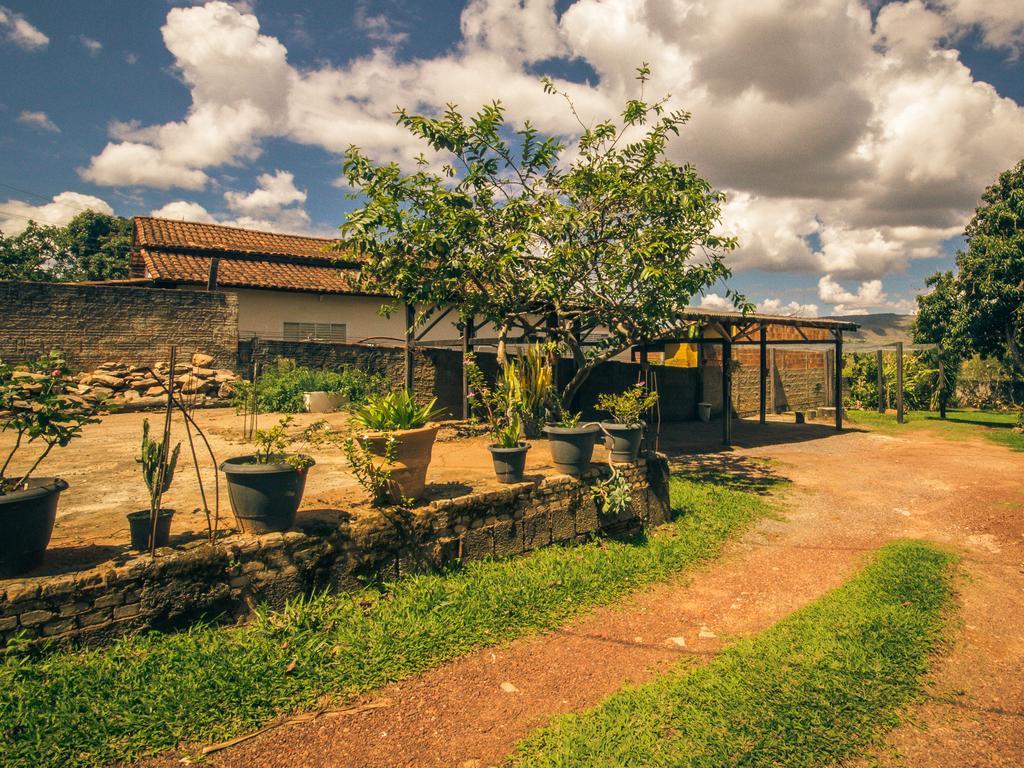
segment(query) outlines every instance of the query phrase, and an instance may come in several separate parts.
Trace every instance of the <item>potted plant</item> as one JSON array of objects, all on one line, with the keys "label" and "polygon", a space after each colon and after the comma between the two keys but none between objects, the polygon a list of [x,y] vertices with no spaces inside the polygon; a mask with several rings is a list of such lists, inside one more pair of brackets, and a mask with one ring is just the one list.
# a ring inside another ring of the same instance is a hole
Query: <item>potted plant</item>
[{"label": "potted plant", "polygon": [[154,441],[149,438],[149,419],[144,419],[141,446],[141,454],[136,460],[141,466],[144,481],[149,492],[149,509],[132,512],[127,515],[130,532],[130,540],[132,548],[138,551],[150,551],[168,545],[174,510],[160,507],[162,495],[168,491],[172,482],[181,446],[180,441],[168,455],[166,440]]},{"label": "potted plant", "polygon": [[634,463],[638,457],[645,425],[641,416],[657,402],[658,396],[656,392],[647,392],[644,384],[639,383],[619,394],[603,394],[598,398],[597,409],[611,415],[611,421],[601,423],[601,429],[606,433],[611,462]]},{"label": "potted plant", "polygon": [[480,369],[471,358],[467,363],[468,382],[470,387],[470,399],[476,415],[486,421],[494,442],[488,445],[498,480],[503,483],[514,483],[522,481],[525,469],[526,456],[531,445],[519,439],[527,421],[523,416],[527,403],[524,397],[522,379],[513,372],[506,370],[500,378],[497,386],[493,389],[488,385]]},{"label": "potted plant", "polygon": [[552,460],[558,470],[570,475],[579,476],[586,470],[591,461],[596,436],[600,433],[600,427],[594,423],[580,424],[581,414],[559,409],[559,419],[556,423],[547,425],[543,428],[547,435]]},{"label": "potted plant", "polygon": [[287,452],[288,447],[296,440],[286,433],[294,418],[289,416],[281,418],[273,428],[256,430],[253,440],[256,453],[230,458],[219,466],[226,475],[230,505],[243,531],[256,534],[285,531],[292,526],[303,495],[308,471],[316,462],[307,455]]},{"label": "potted plant", "polygon": [[356,424],[371,431],[359,435],[361,445],[388,467],[390,496],[395,503],[420,497],[424,489],[427,469],[430,463],[438,425],[429,423],[442,413],[436,406],[436,398],[424,405],[417,404],[413,396],[404,389],[381,396],[371,397],[367,403],[354,411],[353,418]]},{"label": "potted plant", "polygon": [[[102,402],[92,403],[69,392],[78,384],[70,377],[64,361],[58,353],[50,353],[31,363],[22,371],[0,362],[0,431],[15,433],[14,444],[0,466],[0,578],[11,577],[32,569],[41,563],[52,533],[59,496],[69,486],[64,480],[53,477],[35,477],[34,473],[55,447],[63,447],[81,435],[84,425],[100,421],[98,415],[105,410]],[[37,441],[44,446],[26,470],[13,471],[13,462],[18,453]]]}]

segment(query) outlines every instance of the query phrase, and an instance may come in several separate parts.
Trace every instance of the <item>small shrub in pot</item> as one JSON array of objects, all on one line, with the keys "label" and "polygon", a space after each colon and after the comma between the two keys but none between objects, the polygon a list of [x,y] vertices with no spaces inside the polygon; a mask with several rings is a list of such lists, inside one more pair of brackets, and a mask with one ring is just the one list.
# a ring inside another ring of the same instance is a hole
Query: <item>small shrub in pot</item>
[{"label": "small shrub in pot", "polygon": [[294,418],[286,416],[270,429],[256,431],[253,442],[256,449],[254,453],[229,459],[219,466],[226,476],[231,507],[240,526],[245,532],[259,534],[288,530],[294,523],[296,513],[301,502],[309,469],[316,463],[312,458],[303,454],[291,453],[287,450],[296,439],[286,432]]},{"label": "small shrub in pot", "polygon": [[643,414],[655,405],[658,399],[657,392],[648,392],[641,382],[621,393],[600,395],[596,408],[611,415],[611,421],[601,422],[601,428],[606,435],[611,460],[615,462],[630,463],[635,462],[638,458],[645,425],[642,419]]},{"label": "small shrub in pot", "polygon": [[357,438],[364,449],[377,458],[379,464],[385,465],[388,472],[388,495],[395,504],[417,499],[423,494],[427,470],[431,461],[438,425],[430,423],[443,412],[436,408],[436,398],[425,404],[418,404],[412,394],[403,389],[384,395],[370,398],[366,404],[354,410],[353,419],[355,424],[368,430]]},{"label": "small shrub in pot", "polygon": [[[52,477],[38,477],[34,474],[55,447],[64,447],[80,436],[85,425],[98,422],[105,409],[103,402],[90,402],[74,394],[76,384],[60,354],[50,353],[20,368],[15,368],[0,361],[0,431],[15,433],[14,445],[0,463],[0,578],[14,576],[32,569],[41,563],[51,536],[60,493],[69,487],[65,481]],[[31,457],[27,466],[21,465],[14,460],[40,444],[42,448]]]},{"label": "small shrub in pot", "polygon": [[157,442],[149,438],[149,419],[144,419],[139,458],[135,459],[140,465],[149,496],[149,509],[129,513],[127,517],[129,524],[131,547],[138,551],[151,551],[169,544],[170,527],[174,510],[161,507],[162,495],[168,491],[172,483],[181,446],[180,441],[168,454],[166,436]]},{"label": "small shrub in pot", "polygon": [[500,377],[497,385],[493,389],[488,385],[479,367],[470,361],[467,369],[470,388],[470,397],[475,413],[487,422],[493,442],[488,446],[499,482],[508,484],[522,481],[525,470],[526,458],[530,445],[520,439],[524,425],[523,412],[529,399],[523,397],[523,383],[512,364]]},{"label": "small shrub in pot", "polygon": [[562,410],[556,423],[546,425],[544,429],[546,433],[553,463],[558,470],[567,474],[578,477],[589,467],[593,454],[595,440],[601,429],[596,423],[580,424],[580,414]]}]

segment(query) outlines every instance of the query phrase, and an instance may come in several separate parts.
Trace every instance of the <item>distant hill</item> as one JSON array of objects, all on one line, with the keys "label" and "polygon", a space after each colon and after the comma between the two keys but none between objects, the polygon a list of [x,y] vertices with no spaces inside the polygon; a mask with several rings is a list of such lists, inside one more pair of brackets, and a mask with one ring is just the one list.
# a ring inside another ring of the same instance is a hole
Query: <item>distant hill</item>
[{"label": "distant hill", "polygon": [[844,332],[844,341],[848,341],[853,344],[859,343],[876,344],[888,344],[900,341],[911,344],[912,338],[912,326],[915,319],[915,315],[904,315],[892,313],[876,313],[878,314],[833,316],[832,319],[852,321],[862,325],[857,332]]}]

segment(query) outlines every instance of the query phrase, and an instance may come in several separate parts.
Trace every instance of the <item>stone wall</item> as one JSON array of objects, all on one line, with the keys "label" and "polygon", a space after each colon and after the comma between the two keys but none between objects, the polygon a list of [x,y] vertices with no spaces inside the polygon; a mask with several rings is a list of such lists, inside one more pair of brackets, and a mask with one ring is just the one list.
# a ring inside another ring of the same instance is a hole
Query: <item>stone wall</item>
[{"label": "stone wall", "polygon": [[154,561],[147,554],[111,561],[87,570],[62,575],[0,581],[0,649],[20,634],[27,642],[100,643],[140,630],[155,628],[167,631],[186,627],[197,620],[219,617],[242,619],[260,602],[278,608],[291,598],[317,590],[358,588],[364,576],[392,579],[458,562],[519,555],[550,544],[582,540],[595,534],[628,531],[669,521],[668,464],[661,455],[635,465],[619,466],[633,490],[632,508],[618,515],[605,515],[593,499],[589,486],[609,473],[608,466],[596,466],[580,480],[561,475],[434,503],[406,514],[373,511],[351,516],[340,513],[339,520],[300,522],[301,530],[262,536],[235,535],[222,540],[216,549],[201,541],[179,549],[163,548]]},{"label": "stone wall", "polygon": [[12,362],[22,362],[53,350],[60,350],[74,369],[89,370],[111,361],[128,360],[141,364],[151,364],[167,359],[170,345],[177,343],[182,360],[199,351],[212,356],[215,367],[234,369],[237,355],[237,297],[228,293],[81,284],[60,284],[0,281],[0,359]]}]

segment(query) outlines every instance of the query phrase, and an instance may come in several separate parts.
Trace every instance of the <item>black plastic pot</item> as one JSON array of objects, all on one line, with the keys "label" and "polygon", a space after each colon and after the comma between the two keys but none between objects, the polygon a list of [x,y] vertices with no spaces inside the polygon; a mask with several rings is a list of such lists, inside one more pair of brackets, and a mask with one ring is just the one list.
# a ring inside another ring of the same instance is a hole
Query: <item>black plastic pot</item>
[{"label": "black plastic pot", "polygon": [[643,424],[628,425],[620,423],[602,422],[600,426],[606,435],[606,445],[610,454],[611,461],[621,463],[635,463],[638,459],[643,436]]},{"label": "black plastic pot", "polygon": [[489,445],[488,448],[491,453],[496,475],[499,482],[507,484],[521,482],[524,475],[527,453],[530,447],[529,443],[521,443],[515,447],[501,447],[497,445]]},{"label": "black plastic pot", "polygon": [[579,476],[588,468],[592,458],[595,440],[600,431],[598,424],[589,424],[570,428],[546,425],[544,429],[548,436],[549,446],[553,462],[558,470],[570,475]]},{"label": "black plastic pot", "polygon": [[[150,536],[152,531],[151,510],[143,510],[126,514],[130,531],[130,541],[132,549],[142,552],[150,551]],[[160,509],[158,513],[155,534],[155,544],[156,548],[168,546],[169,542],[171,521],[174,513],[174,509]]]},{"label": "black plastic pot", "polygon": [[227,477],[228,493],[231,506],[235,516],[244,532],[258,534],[287,531],[292,525],[303,495],[308,469],[298,470],[285,463],[257,464],[254,456],[239,456],[223,462],[220,467]]},{"label": "black plastic pot", "polygon": [[13,491],[0,496],[0,578],[9,578],[31,570],[42,563],[52,532],[60,493],[68,488],[68,483],[58,478],[29,479],[26,490]]}]

